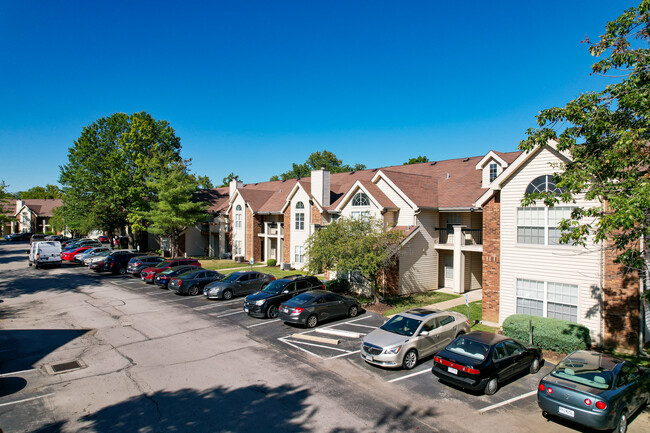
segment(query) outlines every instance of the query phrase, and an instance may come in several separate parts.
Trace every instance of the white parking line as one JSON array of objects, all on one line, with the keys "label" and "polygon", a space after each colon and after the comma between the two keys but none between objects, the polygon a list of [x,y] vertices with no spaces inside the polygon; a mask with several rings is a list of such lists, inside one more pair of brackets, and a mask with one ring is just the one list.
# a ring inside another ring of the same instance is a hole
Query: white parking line
[{"label": "white parking line", "polygon": [[352,326],[362,327],[374,329],[378,328],[377,326],[363,325],[364,324],[349,323],[350,322],[346,323]]},{"label": "white parking line", "polygon": [[388,381],[389,383],[391,382],[395,382],[412,377],[420,375],[426,373],[430,373],[431,371],[431,369],[429,367],[428,369],[414,373],[404,376],[394,379]]},{"label": "white parking line", "polygon": [[285,340],[284,337],[280,337],[282,338],[278,338],[278,340],[282,341],[282,342],[291,346],[297,349],[305,352],[320,359],[324,359],[324,358],[310,351],[296,345],[295,345],[290,342]]},{"label": "white parking line", "polygon": [[26,373],[34,371],[36,371],[36,369],[32,368],[33,369],[28,369],[19,371],[11,372],[3,374],[0,374],[0,377],[5,377],[7,376],[19,374]]},{"label": "white parking line", "polygon": [[242,303],[244,301],[240,300],[231,300],[233,301],[229,301],[215,302],[210,304],[192,308],[198,311],[202,311],[201,310],[213,308],[221,306],[225,306],[237,303],[238,302]]},{"label": "white parking line", "polygon": [[486,412],[500,407],[511,403],[537,394],[537,390],[535,390],[511,399],[489,406],[479,410],[478,411],[479,414],[482,414]]},{"label": "white parking line", "polygon": [[224,317],[236,314],[241,314],[246,312],[242,310],[238,311],[224,314],[217,315],[211,314],[209,315],[213,315],[213,316],[218,318],[220,317]]},{"label": "white parking line", "polygon": [[15,404],[22,403],[38,399],[44,398],[55,394],[53,393],[43,395],[29,398],[11,402],[4,403],[0,404],[0,407],[2,407]]},{"label": "white parking line", "polygon": [[[329,346],[321,345],[313,343],[304,342],[300,341],[290,340],[293,343],[298,344],[310,346],[319,347],[328,349],[336,351],[350,353],[347,350],[333,347]],[[288,340],[283,340],[286,342],[290,341]]]},{"label": "white parking line", "polygon": [[150,296],[155,296],[159,295],[168,294],[172,292],[166,291],[160,291],[162,292],[150,293],[144,293]]},{"label": "white parking line", "polygon": [[259,326],[264,325],[275,322],[280,321],[282,320],[280,319],[276,319],[274,320],[266,321],[259,323],[257,323],[253,325],[247,326],[247,328],[251,328]]},{"label": "white parking line", "polygon": [[345,354],[342,354],[334,356],[327,359],[333,359],[347,356],[361,352],[359,351],[361,350],[357,350],[355,351],[349,352]]},{"label": "white parking line", "polygon": [[354,322],[355,322],[369,318],[370,316],[366,316],[359,318],[355,319],[345,322],[335,323],[324,328],[331,328],[335,326],[338,326],[347,324],[351,324]]}]

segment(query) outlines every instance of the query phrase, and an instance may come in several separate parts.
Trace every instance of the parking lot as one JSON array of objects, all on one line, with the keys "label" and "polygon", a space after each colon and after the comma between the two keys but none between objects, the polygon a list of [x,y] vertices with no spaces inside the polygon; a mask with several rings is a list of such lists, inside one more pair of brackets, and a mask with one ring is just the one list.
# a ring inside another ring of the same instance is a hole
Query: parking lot
[{"label": "parking lot", "polygon": [[[288,386],[295,391],[310,382],[306,378],[318,378],[317,391],[303,401],[278,409],[272,400],[269,406],[239,409],[251,396],[236,399],[233,410],[270,412],[277,411],[288,418],[299,416],[294,405],[320,411],[312,421],[300,417],[299,427],[280,424],[268,431],[339,431],[354,432],[387,431],[477,431],[497,427],[503,432],[547,431],[552,432],[583,431],[574,426],[548,422],[542,417],[535,396],[538,381],[552,366],[547,364],[536,375],[525,375],[505,384],[492,396],[467,392],[439,382],[431,373],[432,359],[424,359],[412,370],[380,368],[363,362],[359,353],[362,337],[384,323],[385,318],[375,313],[362,311],[357,317],[325,322],[312,329],[287,324],[278,319],[261,319],[250,317],[244,312],[241,297],[226,301],[179,295],[132,277],[94,273],[85,268],[66,264],[62,269],[37,270],[24,266],[21,257],[13,256],[7,263],[21,269],[12,273],[0,268],[0,293],[6,301],[0,305],[5,328],[28,311],[35,311],[31,323],[50,340],[50,327],[65,333],[67,344],[52,352],[57,360],[68,360],[73,352],[89,366],[50,379],[44,370],[52,354],[41,359],[26,347],[24,356],[0,356],[3,382],[23,380],[28,385],[15,391],[0,393],[0,428],[5,428],[1,420],[23,427],[14,431],[31,431],[41,425],[45,416],[55,425],[58,421],[54,414],[66,410],[67,406],[81,405],[67,417],[74,418],[85,411],[100,413],[96,417],[114,418],[116,410],[129,412],[123,416],[129,421],[121,431],[158,431],[171,422],[164,415],[156,421],[155,413],[177,412],[179,401],[193,401],[197,408],[174,415],[191,419],[196,431],[215,431],[212,424],[201,424],[217,415],[211,405],[206,407],[206,394],[188,394],[187,389],[209,388],[212,393],[222,393],[225,385],[231,392],[262,388],[267,397]],[[629,432],[643,432],[650,426],[650,416],[647,409],[632,421]],[[84,407],[75,388],[92,372],[88,403]],[[115,369],[110,373],[98,367],[113,349],[121,353],[110,363]],[[227,431],[256,430],[241,419]],[[149,401],[156,401],[153,420],[141,421],[141,414],[151,410]],[[97,393],[114,375],[122,375],[117,384],[110,384],[108,393]],[[114,426],[102,430],[93,417],[93,427],[98,431],[113,431]],[[223,374],[204,374],[215,369]],[[175,390],[169,401],[168,388]],[[144,402],[132,400],[144,395]],[[177,431],[188,431],[185,424]],[[125,358],[131,366],[123,366]]]}]

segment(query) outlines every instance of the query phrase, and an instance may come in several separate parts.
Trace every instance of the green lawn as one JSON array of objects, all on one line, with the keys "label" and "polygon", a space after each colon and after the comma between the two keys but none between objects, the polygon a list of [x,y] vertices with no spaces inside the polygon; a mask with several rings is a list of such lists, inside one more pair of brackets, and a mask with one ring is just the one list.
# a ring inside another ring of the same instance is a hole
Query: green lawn
[{"label": "green lawn", "polygon": [[250,264],[246,263],[237,263],[232,260],[224,259],[199,258],[199,260],[205,269],[217,270],[231,268],[243,268],[250,267]]},{"label": "green lawn", "polygon": [[[480,330],[492,332],[497,332],[499,328],[495,328],[483,325],[479,323],[474,322],[482,320],[482,301],[476,301],[469,304],[470,308],[470,316],[469,318],[472,325],[471,330]],[[448,309],[448,310],[458,312],[467,315],[467,306],[463,303],[462,305],[456,306]]]},{"label": "green lawn", "polygon": [[[298,270],[294,270],[284,271],[277,267],[269,267],[263,266],[265,267],[253,267],[253,270],[260,272],[274,275],[278,279],[291,275],[306,275],[306,273]],[[246,265],[242,270],[243,271],[250,270],[250,265]],[[227,275],[236,271],[234,270],[222,272]]]},{"label": "green lawn", "polygon": [[438,292],[436,291],[431,291],[427,292],[419,293],[408,296],[394,297],[387,298],[384,302],[394,306],[394,307],[384,313],[385,316],[389,316],[412,308],[420,307],[445,301],[459,297],[459,295]]}]

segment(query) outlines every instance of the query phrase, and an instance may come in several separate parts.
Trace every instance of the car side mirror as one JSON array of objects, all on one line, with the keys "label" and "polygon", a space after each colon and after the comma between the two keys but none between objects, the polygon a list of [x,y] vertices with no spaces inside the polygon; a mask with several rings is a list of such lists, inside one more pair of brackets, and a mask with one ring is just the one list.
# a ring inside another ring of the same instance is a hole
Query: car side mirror
[{"label": "car side mirror", "polygon": [[429,336],[429,331],[422,330],[424,331],[421,331],[419,335],[422,336],[427,337],[425,336]]}]

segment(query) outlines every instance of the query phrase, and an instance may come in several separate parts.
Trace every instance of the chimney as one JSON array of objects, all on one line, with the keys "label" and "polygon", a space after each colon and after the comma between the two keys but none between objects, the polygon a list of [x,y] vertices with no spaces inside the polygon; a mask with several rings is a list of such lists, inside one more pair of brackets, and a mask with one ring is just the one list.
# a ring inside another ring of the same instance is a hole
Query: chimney
[{"label": "chimney", "polygon": [[232,198],[236,190],[242,188],[243,186],[243,182],[238,180],[231,180],[229,186],[229,197],[231,197]]},{"label": "chimney", "polygon": [[16,201],[16,209],[15,213],[19,213],[17,212],[23,207],[24,203],[22,200],[18,199]]},{"label": "chimney", "polygon": [[326,207],[330,206],[330,172],[323,167],[319,170],[311,170],[311,194],[319,203],[321,207]]}]

